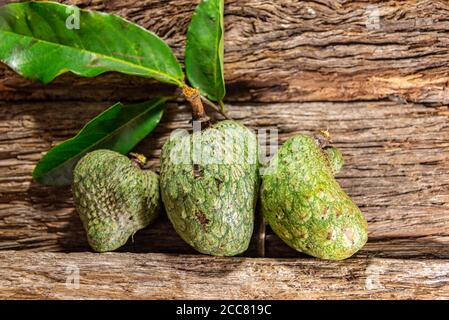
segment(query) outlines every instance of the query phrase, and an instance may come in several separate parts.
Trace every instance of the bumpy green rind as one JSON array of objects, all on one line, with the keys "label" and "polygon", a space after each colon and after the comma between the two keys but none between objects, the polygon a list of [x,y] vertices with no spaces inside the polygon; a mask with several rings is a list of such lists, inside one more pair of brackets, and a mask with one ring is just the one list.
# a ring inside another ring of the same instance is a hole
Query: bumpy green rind
[{"label": "bumpy green rind", "polygon": [[343,156],[341,152],[338,148],[332,147],[327,147],[323,149],[328,159],[329,163],[329,164],[333,174],[334,175],[338,174],[342,168],[344,164],[344,160]]},{"label": "bumpy green rind", "polygon": [[[211,127],[193,135],[179,133],[171,136],[162,149],[161,160],[161,193],[163,202],[169,218],[178,234],[189,244],[201,253],[220,256],[231,256],[239,254],[247,250],[253,231],[255,206],[257,201],[259,183],[257,154],[258,150],[256,137],[250,130],[234,121],[222,121]],[[191,152],[200,150],[204,152]],[[202,157],[197,156],[202,153]]]},{"label": "bumpy green rind", "polygon": [[325,152],[319,147],[314,139],[305,135],[298,135],[287,140],[270,162],[266,175],[262,177],[261,200],[262,210],[265,218],[277,235],[290,246],[297,250],[319,258],[334,260],[341,260],[349,257],[363,247],[367,240],[367,223],[362,213],[336,181],[333,176],[333,171]]},{"label": "bumpy green rind", "polygon": [[126,157],[116,152],[108,150],[96,150],[83,157],[76,165],[73,176],[72,190],[76,207],[87,233],[87,238],[92,249],[98,252],[112,251],[124,245],[130,237],[139,230],[149,225],[157,216],[159,212],[159,178],[157,174],[149,170],[142,170]]}]

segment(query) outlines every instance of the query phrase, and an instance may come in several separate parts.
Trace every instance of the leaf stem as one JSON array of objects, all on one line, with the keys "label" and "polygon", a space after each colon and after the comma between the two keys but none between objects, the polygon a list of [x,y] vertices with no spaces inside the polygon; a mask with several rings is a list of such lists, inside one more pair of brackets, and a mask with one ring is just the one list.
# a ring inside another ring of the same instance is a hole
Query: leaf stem
[{"label": "leaf stem", "polygon": [[232,120],[232,118],[227,115],[224,111],[223,108],[219,107],[205,97],[204,96],[200,96],[202,101],[208,106],[212,108],[213,110],[222,115],[225,119],[230,120]]}]

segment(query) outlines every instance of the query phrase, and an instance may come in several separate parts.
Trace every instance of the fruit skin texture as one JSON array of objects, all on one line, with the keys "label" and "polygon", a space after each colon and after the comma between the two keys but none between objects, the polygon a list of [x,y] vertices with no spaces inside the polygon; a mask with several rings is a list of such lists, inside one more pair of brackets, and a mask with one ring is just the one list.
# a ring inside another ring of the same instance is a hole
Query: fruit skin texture
[{"label": "fruit skin texture", "polygon": [[340,166],[340,161],[332,158],[339,155],[333,151],[327,152],[320,147],[315,139],[306,135],[296,135],[285,142],[273,159],[269,163],[267,174],[262,177],[261,198],[261,204],[264,217],[276,234],[286,243],[294,249],[319,258],[333,260],[341,260],[349,257],[361,248],[367,242],[367,222],[359,209],[342,189],[333,176],[333,171]]},{"label": "fruit skin texture", "polygon": [[[247,250],[253,231],[255,206],[257,201],[259,184],[257,155],[258,149],[256,136],[248,129],[234,121],[225,120],[194,134],[175,134],[167,141],[162,150],[161,159],[161,195],[169,218],[178,234],[189,244],[201,253],[220,256],[231,256],[242,253]],[[202,153],[197,151],[196,145],[201,146]],[[230,143],[234,138],[237,143]]]},{"label": "fruit skin texture", "polygon": [[344,164],[344,159],[342,154],[340,150],[334,147],[327,147],[322,150],[325,152],[329,162],[333,175],[335,175],[339,173],[342,168]]},{"label": "fruit skin texture", "polygon": [[99,252],[112,251],[124,245],[130,236],[149,225],[157,216],[159,212],[159,178],[157,174],[149,170],[142,170],[131,160],[125,156],[111,150],[96,150],[86,155],[79,161],[74,170],[72,188],[75,204],[86,231],[88,241],[93,250]]}]

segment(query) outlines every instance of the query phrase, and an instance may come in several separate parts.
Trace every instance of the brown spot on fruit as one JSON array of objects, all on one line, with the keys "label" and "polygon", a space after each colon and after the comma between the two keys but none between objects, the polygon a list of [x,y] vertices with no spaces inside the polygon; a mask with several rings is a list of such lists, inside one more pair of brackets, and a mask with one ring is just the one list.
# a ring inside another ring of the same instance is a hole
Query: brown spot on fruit
[{"label": "brown spot on fruit", "polygon": [[194,164],[193,167],[193,175],[195,179],[199,179],[203,178],[204,174],[203,169],[199,164]]},{"label": "brown spot on fruit", "polygon": [[354,243],[355,237],[354,233],[352,229],[346,229],[344,232],[344,236],[348,243],[349,242],[352,246]]},{"label": "brown spot on fruit", "polygon": [[328,215],[328,211],[329,209],[330,208],[326,207],[322,210],[321,219],[325,219]]},{"label": "brown spot on fruit", "polygon": [[221,188],[221,186],[223,182],[221,179],[217,178],[215,178],[216,186],[217,184],[217,189],[220,190]]},{"label": "brown spot on fruit", "polygon": [[204,213],[200,211],[196,213],[196,216],[203,229],[205,229],[209,223],[210,222],[209,220]]}]

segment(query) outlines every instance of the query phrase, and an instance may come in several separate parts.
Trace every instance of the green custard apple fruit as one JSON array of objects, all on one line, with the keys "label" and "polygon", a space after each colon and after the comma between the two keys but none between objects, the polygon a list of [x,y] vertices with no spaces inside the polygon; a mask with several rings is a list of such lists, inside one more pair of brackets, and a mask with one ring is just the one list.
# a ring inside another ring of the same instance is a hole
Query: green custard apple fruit
[{"label": "green custard apple fruit", "polygon": [[159,178],[157,174],[149,170],[141,170],[138,161],[145,162],[145,158],[141,155],[134,161],[125,156],[111,150],[96,150],[85,155],[76,165],[73,175],[72,190],[76,208],[86,231],[88,241],[93,250],[99,252],[112,251],[124,245],[131,236],[141,229],[149,225],[157,216],[159,212]]},{"label": "green custard apple fruit", "polygon": [[184,240],[198,251],[205,254],[221,256],[231,256],[239,254],[247,250],[252,235],[254,223],[254,211],[258,196],[259,183],[258,168],[258,146],[255,134],[244,126],[234,121],[226,120],[218,123],[204,130],[189,134],[185,131],[172,134],[170,138],[163,147],[161,157],[161,194],[168,216],[177,232]]},{"label": "green custard apple fruit", "polygon": [[261,197],[261,204],[264,217],[276,234],[292,248],[318,258],[333,260],[341,260],[349,257],[363,247],[367,240],[367,223],[359,208],[342,189],[334,177],[343,165],[343,157],[338,149],[331,147],[322,148],[319,139],[300,134],[291,138],[284,143],[270,162],[262,178]]}]

